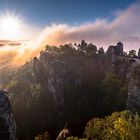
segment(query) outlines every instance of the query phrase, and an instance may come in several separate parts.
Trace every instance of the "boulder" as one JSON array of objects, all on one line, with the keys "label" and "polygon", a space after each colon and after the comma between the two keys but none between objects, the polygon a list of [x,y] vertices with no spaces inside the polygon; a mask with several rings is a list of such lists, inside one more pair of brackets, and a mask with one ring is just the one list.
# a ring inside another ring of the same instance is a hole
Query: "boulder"
[{"label": "boulder", "polygon": [[66,138],[70,136],[70,131],[67,129],[63,129],[59,134],[59,135],[56,140],[66,140]]}]

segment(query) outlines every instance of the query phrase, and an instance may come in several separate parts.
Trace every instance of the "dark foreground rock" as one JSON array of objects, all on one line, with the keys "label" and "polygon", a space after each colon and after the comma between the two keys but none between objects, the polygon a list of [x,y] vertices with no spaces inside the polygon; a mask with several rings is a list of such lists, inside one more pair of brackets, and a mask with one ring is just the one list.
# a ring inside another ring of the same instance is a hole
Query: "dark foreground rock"
[{"label": "dark foreground rock", "polygon": [[2,91],[0,91],[0,140],[16,140],[16,125],[13,115],[11,108],[11,107],[7,93],[8,92]]}]

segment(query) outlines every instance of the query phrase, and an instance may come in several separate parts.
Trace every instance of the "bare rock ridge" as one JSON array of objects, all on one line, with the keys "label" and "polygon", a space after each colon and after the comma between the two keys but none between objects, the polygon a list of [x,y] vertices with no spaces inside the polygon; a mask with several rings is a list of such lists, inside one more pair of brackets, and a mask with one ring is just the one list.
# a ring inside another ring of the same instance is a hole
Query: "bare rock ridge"
[{"label": "bare rock ridge", "polygon": [[2,91],[0,91],[0,139],[3,140],[16,140],[16,125],[13,115],[11,108],[11,107],[7,93],[8,92]]}]

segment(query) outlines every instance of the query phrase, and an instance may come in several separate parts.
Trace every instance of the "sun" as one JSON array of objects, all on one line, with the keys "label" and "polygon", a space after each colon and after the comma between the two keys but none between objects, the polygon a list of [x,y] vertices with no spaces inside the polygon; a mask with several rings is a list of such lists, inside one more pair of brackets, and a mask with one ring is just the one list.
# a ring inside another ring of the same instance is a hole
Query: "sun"
[{"label": "sun", "polygon": [[2,29],[5,36],[9,39],[9,38],[12,39],[18,37],[18,36],[20,33],[21,27],[21,23],[19,19],[17,18],[19,17],[14,16],[7,14],[9,15],[2,16],[0,19],[0,23],[1,29]]}]

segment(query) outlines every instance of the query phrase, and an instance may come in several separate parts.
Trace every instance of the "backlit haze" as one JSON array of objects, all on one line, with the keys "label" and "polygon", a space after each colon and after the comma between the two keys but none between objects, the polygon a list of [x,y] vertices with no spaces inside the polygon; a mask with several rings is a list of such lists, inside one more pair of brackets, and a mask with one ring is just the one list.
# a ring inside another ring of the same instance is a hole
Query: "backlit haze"
[{"label": "backlit haze", "polygon": [[140,25],[139,27],[140,19],[140,2],[136,0],[124,0],[123,2],[119,0],[116,2],[112,2],[112,0],[100,1],[84,0],[82,1],[78,0],[76,1],[72,0],[71,2],[62,0],[58,2],[59,1],[54,0],[50,1],[49,0],[31,1],[24,1],[12,0],[14,1],[6,0],[8,1],[1,0],[0,3],[0,57],[0,63],[2,64],[8,61],[10,61],[14,64],[18,65],[23,64],[28,60],[30,60],[33,56],[37,56],[41,50],[43,50],[46,44],[53,45],[60,45],[66,43],[78,43],[83,39],[88,42],[92,42],[99,47],[104,47],[105,49],[110,45],[115,44],[119,41],[123,42],[126,51],[133,49],[139,50],[140,46]]}]

